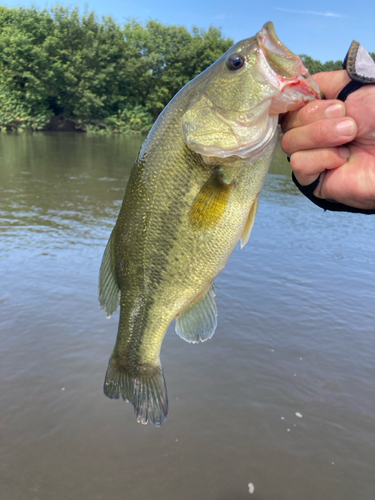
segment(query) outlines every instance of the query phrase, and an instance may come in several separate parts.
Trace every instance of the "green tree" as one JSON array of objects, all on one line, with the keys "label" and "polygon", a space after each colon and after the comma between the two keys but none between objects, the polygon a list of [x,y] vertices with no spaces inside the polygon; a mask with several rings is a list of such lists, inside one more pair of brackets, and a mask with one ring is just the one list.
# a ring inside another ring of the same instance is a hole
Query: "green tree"
[{"label": "green tree", "polygon": [[[309,71],[312,74],[324,71],[328,71],[343,70],[343,61],[340,60],[334,61],[331,60],[324,63],[314,59],[307,55],[303,54],[299,56],[301,57],[305,66]],[[375,60],[375,52],[370,52],[371,57]]]},{"label": "green tree", "polygon": [[325,64],[318,60],[316,60],[309,56],[302,53],[301,57],[305,66],[309,71],[312,74],[324,71],[330,71],[339,70],[343,69],[342,62],[341,60],[335,61],[327,61]]},{"label": "green tree", "polygon": [[[134,20],[127,21],[124,25],[119,25],[111,16],[99,18],[92,12],[79,13],[78,8],[67,8],[57,4],[53,8],[40,10],[34,7],[9,8],[0,6],[0,127],[41,129],[56,115],[73,121],[80,127],[87,130],[105,130],[115,132],[125,132],[131,130],[148,130],[160,112],[180,89],[209,66],[231,47],[234,41],[222,35],[220,29],[213,27],[206,30],[195,27],[190,31],[184,26],[165,25],[153,19],[144,25]],[[341,69],[341,61],[321,63],[307,55],[302,55],[305,64],[311,73]]]},{"label": "green tree", "polygon": [[97,18],[93,12],[84,12],[81,17],[77,8],[71,9],[57,5],[49,9],[0,7],[0,65],[1,125],[14,127],[26,125],[39,129],[54,115],[62,115],[87,128],[107,128],[121,131],[131,126],[143,130],[149,128],[152,122],[177,91],[191,79],[212,63],[232,45],[232,40],[224,38],[218,28],[211,28],[207,31],[194,28],[192,34],[183,26],[166,26],[156,21],[150,21],[144,26],[135,21],[129,21],[122,27],[110,17]]},{"label": "green tree", "polygon": [[194,27],[192,34],[184,26],[167,26],[157,21],[151,20],[144,26],[133,20],[125,24],[124,29],[125,39],[129,45],[130,63],[127,77],[124,81],[128,83],[128,93],[124,88],[124,93],[131,102],[137,102],[151,110],[154,119],[170,100],[183,86],[209,66],[233,45],[233,40],[224,38],[218,28],[210,27],[208,31]]}]

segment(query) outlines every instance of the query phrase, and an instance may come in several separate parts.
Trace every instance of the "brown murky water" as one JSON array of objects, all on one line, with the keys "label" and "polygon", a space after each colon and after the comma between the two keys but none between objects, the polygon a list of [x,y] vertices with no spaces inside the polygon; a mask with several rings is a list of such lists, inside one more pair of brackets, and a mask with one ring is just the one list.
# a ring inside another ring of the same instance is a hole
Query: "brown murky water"
[{"label": "brown murky water", "polygon": [[[326,213],[309,203],[294,187],[283,154],[277,154],[262,194],[259,211],[249,244],[234,253],[228,266],[216,281],[219,324],[213,339],[202,345],[185,344],[170,327],[163,344],[162,359],[170,401],[170,416],[161,428],[137,425],[131,405],[107,399],[102,392],[104,375],[117,331],[117,314],[108,321],[97,305],[97,276],[103,250],[119,210],[127,178],[141,142],[141,137],[92,137],[81,134],[0,135],[0,318],[1,340],[0,393],[1,425],[0,500],[137,500],[141,499],[268,500],[373,500],[375,496],[375,216]],[[249,493],[249,482],[254,485],[254,494]]]}]

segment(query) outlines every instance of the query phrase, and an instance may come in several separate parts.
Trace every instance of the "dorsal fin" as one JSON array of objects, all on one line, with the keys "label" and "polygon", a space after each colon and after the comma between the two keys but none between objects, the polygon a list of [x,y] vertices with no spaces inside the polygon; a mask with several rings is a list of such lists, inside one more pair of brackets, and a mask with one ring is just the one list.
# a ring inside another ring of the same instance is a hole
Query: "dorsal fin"
[{"label": "dorsal fin", "polygon": [[241,236],[241,249],[245,246],[249,239],[254,223],[256,215],[258,209],[259,199],[259,193],[258,193],[251,208],[247,219]]},{"label": "dorsal fin", "polygon": [[107,244],[103,257],[100,269],[99,278],[99,302],[102,310],[105,310],[108,319],[118,307],[120,299],[120,289],[117,281],[115,272],[114,237],[114,230],[112,233]]},{"label": "dorsal fin", "polygon": [[196,301],[177,317],[175,329],[177,334],[183,339],[190,343],[204,342],[212,337],[216,329],[217,323],[217,309],[215,301],[215,293],[213,283],[203,297]]}]

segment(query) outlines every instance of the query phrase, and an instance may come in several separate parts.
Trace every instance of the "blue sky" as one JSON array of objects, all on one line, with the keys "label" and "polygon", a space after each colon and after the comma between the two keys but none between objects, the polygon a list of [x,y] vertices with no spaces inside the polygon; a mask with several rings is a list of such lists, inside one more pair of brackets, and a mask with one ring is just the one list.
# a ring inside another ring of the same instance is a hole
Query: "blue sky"
[{"label": "blue sky", "polygon": [[[305,53],[322,61],[343,59],[353,38],[359,41],[368,51],[375,51],[375,0],[367,0],[352,1],[346,0],[315,0],[312,4],[294,1],[276,2],[269,1],[233,0],[229,1],[217,0],[192,0],[180,2],[173,0],[135,0],[131,1],[121,0],[96,0],[71,2],[60,0],[59,4],[72,6],[77,5],[82,13],[86,6],[100,15],[112,15],[120,24],[130,17],[134,17],[141,22],[145,22],[149,19],[156,19],[167,24],[182,24],[190,28],[194,25],[205,28],[211,25],[222,27],[224,35],[232,37],[236,41],[252,36],[269,20],[273,21],[278,35],[282,42],[295,52],[300,54]],[[8,0],[0,3],[9,7],[35,5],[43,9],[56,3],[39,0],[30,1]]]}]

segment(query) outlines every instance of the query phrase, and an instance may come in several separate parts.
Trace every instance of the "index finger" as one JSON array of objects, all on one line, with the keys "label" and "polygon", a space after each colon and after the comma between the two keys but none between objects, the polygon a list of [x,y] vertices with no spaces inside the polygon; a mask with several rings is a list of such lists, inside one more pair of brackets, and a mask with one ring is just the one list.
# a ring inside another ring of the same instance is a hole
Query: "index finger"
[{"label": "index finger", "polygon": [[309,103],[300,109],[296,111],[288,113],[285,115],[281,123],[281,127],[284,133],[293,128],[304,126],[323,119],[330,118],[340,118],[346,115],[346,108],[344,102],[337,100],[316,100]]}]

